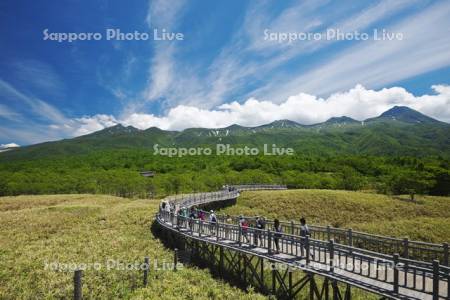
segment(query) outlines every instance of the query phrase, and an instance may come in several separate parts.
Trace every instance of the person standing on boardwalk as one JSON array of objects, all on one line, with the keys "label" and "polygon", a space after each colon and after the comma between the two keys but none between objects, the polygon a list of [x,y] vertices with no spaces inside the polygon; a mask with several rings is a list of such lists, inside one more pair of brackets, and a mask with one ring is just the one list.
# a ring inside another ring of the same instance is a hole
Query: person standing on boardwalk
[{"label": "person standing on boardwalk", "polygon": [[[306,251],[306,248],[304,242],[306,238],[310,236],[310,231],[308,226],[306,223],[306,219],[303,217],[301,217],[300,220],[300,227],[301,245],[301,255],[303,256],[304,251]],[[314,257],[313,253],[309,254],[313,257]]]},{"label": "person standing on boardwalk", "polygon": [[255,232],[254,239],[255,246],[258,246],[258,242],[260,242],[261,246],[264,246],[263,238],[262,233],[265,229],[265,220],[263,217],[257,216],[256,219],[256,228]]},{"label": "person standing on boardwalk", "polygon": [[189,225],[190,229],[193,229],[193,224],[194,224],[196,217],[197,219],[196,209],[193,207],[192,206],[189,216]]},{"label": "person standing on boardwalk", "polygon": [[274,237],[274,241],[276,249],[275,254],[279,254],[279,240],[281,236],[282,230],[280,223],[278,219],[275,219],[274,222],[274,233],[275,231]]},{"label": "person standing on boardwalk", "polygon": [[310,231],[308,225],[306,223],[306,219],[303,217],[301,217],[300,220],[300,236],[304,237],[309,236],[310,236]]},{"label": "person standing on boardwalk", "polygon": [[213,235],[215,234],[215,228],[217,224],[217,219],[216,215],[212,209],[210,212],[209,218],[210,226],[210,234]]},{"label": "person standing on boardwalk", "polygon": [[242,232],[242,236],[246,239],[247,243],[250,244],[250,241],[248,237],[248,227],[249,227],[248,223],[244,217],[242,216],[240,216],[239,219],[239,224],[241,228]]},{"label": "person standing on boardwalk", "polygon": [[232,224],[233,224],[233,220],[231,216],[228,214],[226,215],[225,224],[225,237],[226,239],[230,239],[230,227],[232,226],[228,226]]}]

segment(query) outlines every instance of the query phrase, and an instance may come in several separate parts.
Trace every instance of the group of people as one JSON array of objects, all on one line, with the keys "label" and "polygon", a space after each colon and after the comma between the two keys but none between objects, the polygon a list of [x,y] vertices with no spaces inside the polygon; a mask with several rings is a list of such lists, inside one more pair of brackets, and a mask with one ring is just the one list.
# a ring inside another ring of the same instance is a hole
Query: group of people
[{"label": "group of people", "polygon": [[222,188],[222,190],[228,191],[229,192],[236,191],[236,187],[227,185],[223,185]]},{"label": "group of people", "polygon": [[[259,243],[264,248],[264,231],[266,227],[266,221],[264,217],[257,216],[255,219],[255,224],[254,228],[257,228],[253,232],[253,246],[257,248]],[[275,247],[275,254],[279,254],[280,248],[280,239],[282,236],[282,227],[278,219],[274,219],[273,226],[273,232],[274,230],[273,239]],[[248,237],[248,232],[249,224],[242,215],[239,218],[239,224],[241,228],[242,232],[243,240],[244,238],[249,245],[251,243]],[[303,216],[300,220],[300,236],[305,237],[310,235],[309,227],[306,223],[306,220]]]},{"label": "group of people", "polygon": [[[258,242],[261,246],[264,246],[263,233],[266,227],[266,221],[264,217],[256,216],[255,221],[254,228],[256,228],[256,230],[254,230],[253,239],[253,244],[256,248],[258,246]],[[247,221],[248,220],[241,215],[239,217],[239,223],[241,230],[243,239],[245,239],[247,243],[251,243],[249,238],[248,235],[248,228],[250,227],[254,227]]]},{"label": "group of people", "polygon": [[[279,252],[280,247],[279,242],[282,235],[282,228],[279,220],[275,218],[274,223],[274,242],[276,250],[275,249],[275,254],[278,254]],[[306,220],[303,216],[300,219],[300,236],[303,237],[310,236],[310,231],[308,225],[306,224]],[[303,252],[304,248],[304,245],[301,246]]]},{"label": "group of people", "polygon": [[[180,227],[186,227],[187,224],[191,230],[196,219],[202,222],[206,222],[206,218],[208,218],[208,227],[211,234],[215,233],[215,228],[218,221],[216,215],[212,209],[209,213],[209,216],[207,216],[205,211],[197,209],[198,208],[192,207],[189,212],[186,207],[181,207],[176,214],[178,218],[177,219],[177,225]],[[202,228],[202,233],[204,232],[204,228]]]},{"label": "group of people", "polygon": [[[213,210],[210,210],[208,216],[205,211],[192,207],[189,211],[185,206],[178,209],[171,203],[162,202],[161,209],[166,212],[173,213],[177,216],[177,225],[180,227],[186,227],[187,225],[192,229],[193,223],[197,220],[205,222],[208,217],[208,221],[206,228],[208,228],[211,235],[216,234],[218,220],[217,216]],[[240,215],[238,221],[242,238],[247,244],[250,244],[254,247],[265,247],[265,233],[267,222],[265,218],[257,215],[254,221],[250,221],[242,215]],[[275,246],[274,253],[276,254],[280,253],[280,239],[282,236],[283,232],[281,224],[278,219],[274,219],[273,224],[273,242]],[[301,216],[300,221],[300,236],[303,237],[310,236],[310,231],[305,218]],[[229,214],[224,220],[226,224],[234,224],[233,220]],[[225,234],[226,238],[229,238],[230,230],[227,226],[225,229]],[[252,228],[251,232],[253,232],[253,244],[249,237],[249,228]],[[201,227],[202,232],[203,234],[205,228]],[[302,251],[304,250],[304,246],[302,244]]]}]

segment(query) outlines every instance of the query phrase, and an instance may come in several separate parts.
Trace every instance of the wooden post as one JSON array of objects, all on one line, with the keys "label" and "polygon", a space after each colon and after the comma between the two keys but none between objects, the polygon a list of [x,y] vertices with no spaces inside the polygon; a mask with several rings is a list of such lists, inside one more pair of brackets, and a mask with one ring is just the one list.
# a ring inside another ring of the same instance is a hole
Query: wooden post
[{"label": "wooden post", "polygon": [[172,228],[176,227],[175,226],[175,214],[174,213],[170,213],[171,222],[172,224]]},{"label": "wooden post", "polygon": [[81,300],[82,298],[82,270],[75,270],[74,275],[73,282],[74,280],[74,300]]},{"label": "wooden post", "polygon": [[332,239],[330,240],[329,241],[328,247],[329,253],[329,260],[330,258],[329,264],[330,268],[330,272],[334,272],[334,240]]},{"label": "wooden post", "polygon": [[353,246],[353,233],[351,228],[349,228],[347,234],[348,240],[348,244],[349,246]]},{"label": "wooden post", "polygon": [[433,260],[433,297],[432,295],[433,300],[438,300],[439,298],[439,271],[440,269],[438,260]]},{"label": "wooden post", "polygon": [[243,280],[245,284],[246,287],[247,285],[247,256],[244,252],[242,256],[243,258]]},{"label": "wooden post", "polygon": [[[212,269],[214,268],[215,258],[214,256],[216,251],[216,247],[220,247],[217,245],[211,244],[211,248],[212,248],[210,252],[209,251],[210,255],[209,260],[211,270]],[[208,243],[205,244],[207,249],[208,249]]]},{"label": "wooden post", "polygon": [[224,254],[223,247],[220,247],[219,250],[219,273],[221,278],[223,278],[224,274],[223,270],[224,268]]},{"label": "wooden post", "polygon": [[306,263],[309,264],[310,262],[310,251],[309,242],[309,238],[310,237],[306,236],[304,238],[305,245],[306,259]]},{"label": "wooden post", "polygon": [[403,241],[403,255],[401,255],[405,258],[409,258],[409,240],[408,238],[404,238]]},{"label": "wooden post", "polygon": [[399,259],[399,254],[397,253],[393,255],[393,264],[394,262],[393,271],[393,292],[397,294],[399,290],[399,271],[397,265],[398,267]]},{"label": "wooden post", "polygon": [[273,262],[271,263],[272,273],[272,294],[275,295],[276,295],[276,272],[275,263]]},{"label": "wooden post", "polygon": [[267,290],[265,289],[264,278],[264,258],[260,257],[259,260],[260,258],[260,275],[261,281],[262,287],[261,285],[261,290]]},{"label": "wooden post", "polygon": [[448,243],[443,243],[443,265],[448,267],[449,265],[449,247]]},{"label": "wooden post", "polygon": [[241,253],[242,252],[238,251],[237,256],[237,263],[238,277],[240,281],[242,277],[241,274],[242,276],[241,259]]},{"label": "wooden post", "polygon": [[309,282],[309,298],[310,300],[314,300],[314,286],[315,282],[314,279],[314,275],[312,273],[308,273],[309,279],[310,277]]},{"label": "wooden post", "polygon": [[294,235],[294,229],[295,231],[294,225],[294,221],[291,220],[291,234]]},{"label": "wooden post", "polygon": [[327,225],[326,229],[327,233],[327,240],[330,240],[331,238],[331,229],[330,225]]},{"label": "wooden post", "polygon": [[145,257],[144,260],[144,265],[145,267],[143,271],[143,286],[146,287],[147,287],[148,283],[148,279],[149,267],[149,257]]},{"label": "wooden post", "polygon": [[337,280],[333,279],[332,282],[333,296],[333,300],[338,300],[340,298],[337,282]]},{"label": "wooden post", "polygon": [[292,291],[293,287],[292,272],[292,270],[288,265],[288,291],[289,299],[292,299],[293,289]]},{"label": "wooden post", "polygon": [[176,247],[174,250],[174,263],[173,270],[176,271],[177,271],[178,254],[178,250]]},{"label": "wooden post", "polygon": [[351,299],[351,285],[349,284],[346,285],[345,299]]},{"label": "wooden post", "polygon": [[220,228],[218,220],[213,226],[215,226],[216,232],[216,241],[219,241],[219,230]]},{"label": "wooden post", "polygon": [[242,244],[241,240],[242,236],[242,227],[240,223],[239,224],[238,239],[239,248]]},{"label": "wooden post", "polygon": [[272,235],[270,229],[267,230],[268,242],[268,254],[271,255],[272,253],[271,249],[272,245]]}]

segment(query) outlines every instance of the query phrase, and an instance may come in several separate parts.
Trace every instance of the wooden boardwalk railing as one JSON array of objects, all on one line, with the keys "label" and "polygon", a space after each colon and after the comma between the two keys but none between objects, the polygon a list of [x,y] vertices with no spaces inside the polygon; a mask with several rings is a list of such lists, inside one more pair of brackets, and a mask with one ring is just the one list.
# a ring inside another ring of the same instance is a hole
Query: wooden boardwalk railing
[{"label": "wooden boardwalk railing", "polygon": [[[448,243],[440,244],[409,240],[408,238],[396,238],[355,231],[350,228],[346,229],[328,226],[312,225],[308,225],[311,238],[321,240],[329,240],[333,239],[336,243],[374,251],[377,252],[390,255],[397,253],[402,257],[421,261],[428,262],[431,268],[433,260],[439,260],[443,266],[449,266],[449,247]],[[296,235],[300,235],[300,223],[293,221],[279,221],[283,232]],[[228,216],[221,214],[217,214],[217,217],[220,222],[225,222]],[[257,217],[251,216],[246,216],[246,220],[253,225]],[[234,224],[239,224],[239,216],[229,216]],[[266,219],[266,226],[273,230],[273,220]],[[203,211],[208,218],[209,211]]]},{"label": "wooden boardwalk railing", "polygon": [[[350,299],[352,286],[392,299],[450,299],[449,267],[441,264],[437,259],[431,261],[412,259],[409,253],[420,246],[420,251],[435,251],[430,245],[437,248],[435,244],[407,241],[407,252],[393,253],[389,251],[405,250],[394,246],[398,239],[352,232],[350,236],[344,229],[314,227],[312,237],[301,237],[295,223],[283,223],[284,228],[283,233],[274,233],[271,227],[266,230],[260,230],[252,227],[244,228],[237,224],[227,224],[219,220],[216,224],[196,219],[191,219],[178,215],[173,212],[160,209],[157,218],[158,223],[166,230],[185,239],[186,243],[198,253],[204,252],[205,259],[215,263],[216,250],[220,253],[217,263],[223,270],[223,260],[228,259],[229,265],[234,266],[238,264],[235,260],[239,259],[239,266],[241,266],[241,257],[244,256],[245,268],[249,268],[251,277],[261,289],[265,290],[262,266],[264,260],[268,260],[271,264],[278,263],[303,271],[306,275],[296,283],[292,283],[292,274],[272,270],[272,284],[271,293],[276,294],[283,298],[293,298],[309,283],[310,299],[328,299],[330,291],[334,299]],[[239,196],[240,187],[217,192],[185,195],[164,199],[174,207],[190,207],[233,199]],[[355,243],[359,239],[373,240],[374,236],[378,240],[376,246],[385,242],[390,246],[373,249],[354,246],[367,245]],[[345,292],[341,295],[338,282],[347,286]],[[257,258],[257,265],[262,267],[259,272],[251,262]],[[266,186],[247,187],[252,190],[270,188]],[[314,275],[321,276],[324,280],[318,281],[314,279]],[[339,236],[341,229],[344,233],[345,238]],[[224,255],[225,250],[235,254]],[[435,254],[446,250],[436,250]],[[242,271],[238,267],[235,272]]]}]

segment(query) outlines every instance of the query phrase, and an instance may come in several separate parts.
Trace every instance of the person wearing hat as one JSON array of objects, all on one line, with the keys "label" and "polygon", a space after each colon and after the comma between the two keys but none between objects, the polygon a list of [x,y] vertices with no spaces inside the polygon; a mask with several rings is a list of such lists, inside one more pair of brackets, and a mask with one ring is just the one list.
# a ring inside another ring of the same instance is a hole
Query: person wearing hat
[{"label": "person wearing hat", "polygon": [[217,218],[213,210],[211,210],[209,216],[209,221],[211,226],[210,227],[210,232],[213,236],[215,233],[215,228],[217,224]]}]

